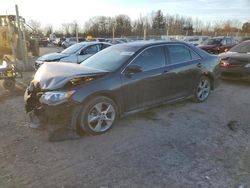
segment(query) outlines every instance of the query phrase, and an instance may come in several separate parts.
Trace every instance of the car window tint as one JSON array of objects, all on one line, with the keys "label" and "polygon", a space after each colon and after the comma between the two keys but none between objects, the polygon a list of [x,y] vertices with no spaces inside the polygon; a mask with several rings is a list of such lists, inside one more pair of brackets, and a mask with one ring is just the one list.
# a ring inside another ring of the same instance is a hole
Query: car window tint
[{"label": "car window tint", "polygon": [[98,52],[98,46],[97,45],[94,45],[87,47],[85,51],[86,54],[94,54]]},{"label": "car window tint", "polygon": [[153,47],[151,48],[146,50],[139,55],[133,62],[133,64],[135,64],[141,66],[144,72],[145,71],[150,70],[158,68],[165,66],[165,59],[164,52],[162,47]]},{"label": "car window tint", "polygon": [[189,50],[185,47],[180,45],[171,45],[166,48],[168,48],[169,56],[171,64],[183,63],[184,62],[191,61],[192,59],[190,55],[190,54]]}]

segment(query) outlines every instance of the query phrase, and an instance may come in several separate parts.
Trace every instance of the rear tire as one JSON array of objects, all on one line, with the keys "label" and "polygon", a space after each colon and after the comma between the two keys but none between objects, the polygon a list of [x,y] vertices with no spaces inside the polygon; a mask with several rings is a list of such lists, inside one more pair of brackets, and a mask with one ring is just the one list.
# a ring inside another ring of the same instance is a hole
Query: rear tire
[{"label": "rear tire", "polygon": [[84,132],[94,135],[102,134],[106,132],[112,128],[115,124],[117,120],[118,116],[118,114],[117,105],[110,99],[106,97],[102,96],[97,96],[99,97],[92,98],[89,102],[85,103],[83,108],[78,118],[80,127],[81,127]]},{"label": "rear tire", "polygon": [[207,99],[210,93],[211,89],[211,83],[210,79],[206,76],[201,76],[201,77],[195,89],[194,94],[194,101],[198,103],[203,102]]}]

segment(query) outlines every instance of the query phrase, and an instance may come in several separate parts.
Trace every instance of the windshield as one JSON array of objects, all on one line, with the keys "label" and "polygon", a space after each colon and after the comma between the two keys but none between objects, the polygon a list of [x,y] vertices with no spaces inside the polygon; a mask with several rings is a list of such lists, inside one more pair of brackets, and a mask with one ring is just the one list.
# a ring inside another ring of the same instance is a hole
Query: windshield
[{"label": "windshield", "polygon": [[91,68],[99,69],[111,72],[115,70],[125,63],[139,48],[140,47],[134,47],[127,45],[115,45],[117,46],[112,46],[103,50],[99,52],[93,56],[86,60],[81,63],[82,66],[87,66]]},{"label": "windshield", "polygon": [[228,51],[232,52],[245,53],[249,53],[250,51],[250,42],[244,42],[242,43],[241,43],[235,46]]},{"label": "windshield", "polygon": [[213,39],[208,39],[202,42],[202,44],[207,45],[215,45],[220,44],[220,43],[222,39],[220,38],[211,38]]},{"label": "windshield", "polygon": [[80,50],[80,49],[86,45],[87,44],[80,43],[76,43],[78,44],[75,44],[69,47],[61,52],[63,54],[73,54]]}]

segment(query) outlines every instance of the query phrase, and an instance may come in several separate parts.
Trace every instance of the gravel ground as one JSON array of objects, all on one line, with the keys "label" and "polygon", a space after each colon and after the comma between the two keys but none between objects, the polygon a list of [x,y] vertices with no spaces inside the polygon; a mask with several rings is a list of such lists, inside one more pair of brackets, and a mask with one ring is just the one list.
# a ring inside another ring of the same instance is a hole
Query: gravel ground
[{"label": "gravel ground", "polygon": [[52,143],[48,141],[48,137],[54,125],[49,125],[47,130],[42,131],[34,130],[27,127],[26,115],[24,109],[22,88],[17,88],[15,94],[9,94],[0,90],[0,187],[6,188],[13,187],[21,188],[46,187],[64,188],[87,187],[107,188],[126,187],[174,187],[193,188],[197,187],[226,188],[236,188],[241,186],[250,187],[250,118],[249,114],[250,106],[250,83],[223,81],[219,88],[211,94],[207,101],[197,104],[189,100],[179,102],[175,104],[162,106],[145,112],[129,116],[119,121],[113,129],[105,134],[97,136],[88,136],[84,135],[78,140]]}]

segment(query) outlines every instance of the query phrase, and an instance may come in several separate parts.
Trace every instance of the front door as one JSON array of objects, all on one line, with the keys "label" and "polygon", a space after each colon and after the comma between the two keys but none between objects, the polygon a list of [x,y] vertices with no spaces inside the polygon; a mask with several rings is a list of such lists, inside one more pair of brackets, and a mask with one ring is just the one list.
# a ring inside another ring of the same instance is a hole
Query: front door
[{"label": "front door", "polygon": [[149,106],[158,103],[162,101],[164,97],[164,90],[167,89],[163,87],[165,83],[163,76],[164,70],[165,70],[166,62],[164,51],[164,47],[160,46],[155,47],[151,47],[145,50],[136,57],[128,66],[132,65],[136,65],[141,67],[142,71],[134,74],[122,74],[121,77],[123,85],[123,95],[125,107],[124,111],[130,111]]}]

